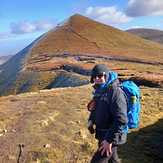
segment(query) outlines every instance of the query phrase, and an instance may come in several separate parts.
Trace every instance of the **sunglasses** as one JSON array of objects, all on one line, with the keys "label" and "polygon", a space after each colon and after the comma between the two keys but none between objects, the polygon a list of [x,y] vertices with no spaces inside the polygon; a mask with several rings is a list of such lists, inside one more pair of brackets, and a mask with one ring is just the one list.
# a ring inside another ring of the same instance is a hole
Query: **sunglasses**
[{"label": "sunglasses", "polygon": [[101,78],[107,74],[103,73],[101,74],[99,74],[94,77],[97,78],[95,77]]}]

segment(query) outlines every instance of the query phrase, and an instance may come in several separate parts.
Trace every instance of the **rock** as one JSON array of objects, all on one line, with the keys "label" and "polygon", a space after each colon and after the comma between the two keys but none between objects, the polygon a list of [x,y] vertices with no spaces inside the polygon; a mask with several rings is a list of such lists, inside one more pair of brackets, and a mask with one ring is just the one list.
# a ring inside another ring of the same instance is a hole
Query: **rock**
[{"label": "rock", "polygon": [[9,156],[9,160],[16,160],[16,157],[13,155],[9,155],[8,158]]},{"label": "rock", "polygon": [[41,122],[41,126],[44,127],[48,126],[49,124],[48,120],[42,120]]},{"label": "rock", "polygon": [[9,131],[6,129],[0,129],[0,136],[2,136]]},{"label": "rock", "polygon": [[81,138],[86,139],[87,138],[87,134],[86,134],[85,130],[82,130],[82,128],[79,132],[80,137],[83,137]]},{"label": "rock", "polygon": [[46,144],[42,146],[45,148],[50,148],[51,147],[50,144]]},{"label": "rock", "polygon": [[82,123],[81,122],[80,120],[75,122],[78,124]]},{"label": "rock", "polygon": [[46,105],[48,103],[45,101],[38,101],[37,104],[42,105]]},{"label": "rock", "polygon": [[7,133],[7,129],[4,129],[3,132],[6,133]]},{"label": "rock", "polygon": [[13,131],[15,134],[16,130],[17,129],[12,129],[12,133]]}]

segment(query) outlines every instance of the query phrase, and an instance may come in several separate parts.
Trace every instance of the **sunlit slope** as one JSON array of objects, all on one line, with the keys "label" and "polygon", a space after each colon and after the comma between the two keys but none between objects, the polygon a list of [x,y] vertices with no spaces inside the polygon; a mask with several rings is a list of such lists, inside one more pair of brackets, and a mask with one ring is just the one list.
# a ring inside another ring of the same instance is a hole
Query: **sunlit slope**
[{"label": "sunlit slope", "polygon": [[[97,145],[93,135],[89,134],[86,127],[87,123],[88,113],[86,106],[91,97],[91,86],[86,86],[71,88],[62,88],[22,94],[15,96],[0,97],[0,162],[10,163],[13,162],[23,162],[27,163],[38,162],[66,163],[70,162],[81,163],[89,162],[89,161],[95,150]],[[141,87],[142,95],[142,105],[140,129],[132,131],[128,134],[128,143],[120,148],[120,156],[125,163],[147,163],[156,161],[157,163],[161,163],[163,161],[162,154],[163,149],[161,145],[163,141],[162,131],[163,119],[163,95],[161,89]]]},{"label": "sunlit slope", "polygon": [[[72,16],[62,23],[50,31],[41,36],[10,59],[4,64],[0,66],[0,95],[13,94],[49,88],[69,86],[79,86],[88,83],[91,68],[98,63],[104,63],[115,70],[120,69],[125,66],[124,71],[128,70],[132,73],[132,77],[139,76],[139,73],[143,73],[141,79],[144,78],[156,81],[162,84],[163,74],[162,76],[163,56],[163,45],[152,42],[133,35],[115,28],[100,23],[83,16],[77,14]],[[125,72],[120,72],[127,80],[131,75],[127,76]],[[139,66],[142,67],[140,71]],[[146,69],[150,66],[150,69]]]},{"label": "sunlit slope", "polygon": [[107,25],[102,24],[83,16],[77,14],[72,16],[66,21],[61,25],[59,25],[54,29],[48,32],[43,39],[41,39],[39,43],[32,49],[28,62],[38,58],[42,55],[42,57],[47,55],[47,56],[51,57],[55,55],[66,54],[75,54],[96,55],[102,55],[128,57],[134,59],[136,58],[142,60],[154,61],[158,61],[163,62],[163,55],[162,57],[163,50],[163,46],[159,44],[149,41],[120,30]]}]

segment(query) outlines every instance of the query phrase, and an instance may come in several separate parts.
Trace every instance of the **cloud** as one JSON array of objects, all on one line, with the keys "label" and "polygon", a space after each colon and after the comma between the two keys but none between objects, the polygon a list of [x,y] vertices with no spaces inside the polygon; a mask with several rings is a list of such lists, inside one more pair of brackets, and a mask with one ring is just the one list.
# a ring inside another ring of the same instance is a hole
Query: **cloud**
[{"label": "cloud", "polygon": [[145,16],[156,15],[163,15],[163,0],[147,0],[149,1],[145,0],[129,0],[128,5],[128,6],[125,12],[126,14],[127,15],[131,17]]},{"label": "cloud", "polygon": [[146,27],[143,26],[131,26],[129,27],[125,30],[131,29],[144,28]]},{"label": "cloud", "polygon": [[33,22],[25,21],[15,22],[10,24],[10,28],[9,31],[0,32],[0,40],[4,40],[9,39],[16,38],[21,35],[26,34],[34,34],[36,32],[45,32],[49,30],[55,26],[56,25],[56,21],[44,20],[40,20],[42,21],[37,21]]},{"label": "cloud", "polygon": [[132,19],[130,17],[126,16],[123,12],[119,11],[118,10],[115,6],[110,6],[112,7],[88,7],[85,12],[86,15],[95,19],[96,20],[106,24],[119,24],[128,22]]},{"label": "cloud", "polygon": [[11,33],[7,32],[0,32],[0,40],[5,39],[7,39],[11,37]]},{"label": "cloud", "polygon": [[22,22],[12,23],[10,25],[10,29],[12,34],[22,34],[31,33],[44,30],[48,30],[54,26],[54,23],[49,21],[40,21],[34,22],[24,21],[20,21]]}]

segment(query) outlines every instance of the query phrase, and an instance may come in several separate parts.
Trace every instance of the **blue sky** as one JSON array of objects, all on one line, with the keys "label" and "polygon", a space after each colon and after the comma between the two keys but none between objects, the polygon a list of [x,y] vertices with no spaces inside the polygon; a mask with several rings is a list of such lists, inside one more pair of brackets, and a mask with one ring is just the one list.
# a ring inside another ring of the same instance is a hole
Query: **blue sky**
[{"label": "blue sky", "polygon": [[72,15],[78,13],[89,17],[93,19],[101,22],[118,28],[124,30],[131,28],[153,28],[163,30],[163,0],[77,0],[79,1],[73,0],[25,0],[27,1],[19,0],[1,0],[0,3],[0,55],[5,55],[14,54],[19,51],[30,43],[40,35],[54,27],[60,22]]}]

